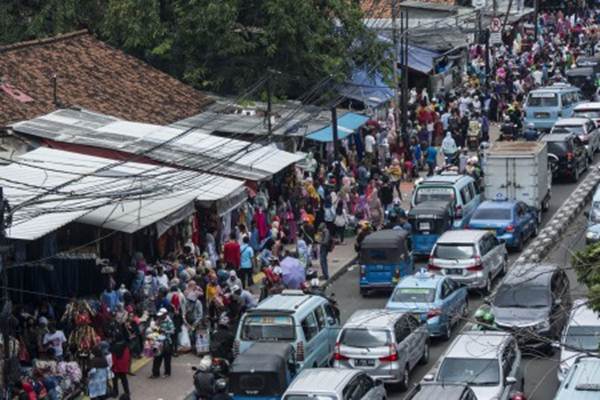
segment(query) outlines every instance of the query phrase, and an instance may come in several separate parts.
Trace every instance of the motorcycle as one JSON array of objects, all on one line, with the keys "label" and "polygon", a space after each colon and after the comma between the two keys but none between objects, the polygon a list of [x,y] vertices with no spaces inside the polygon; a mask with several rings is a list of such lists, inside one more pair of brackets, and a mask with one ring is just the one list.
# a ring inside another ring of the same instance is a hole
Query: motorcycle
[{"label": "motorcycle", "polygon": [[451,165],[458,166],[459,162],[460,148],[458,150],[453,153],[444,153],[445,163],[447,165]]},{"label": "motorcycle", "polygon": [[204,356],[198,367],[192,367],[193,374],[194,394],[194,400],[211,400],[220,393],[220,388],[227,385],[227,379],[229,368],[229,363],[227,360],[220,358],[212,358],[209,356]]}]

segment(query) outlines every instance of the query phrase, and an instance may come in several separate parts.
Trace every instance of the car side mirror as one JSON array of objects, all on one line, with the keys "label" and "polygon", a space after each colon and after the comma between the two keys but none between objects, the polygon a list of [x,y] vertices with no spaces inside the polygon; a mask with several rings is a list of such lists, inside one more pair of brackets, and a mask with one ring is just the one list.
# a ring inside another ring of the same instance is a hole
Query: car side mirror
[{"label": "car side mirror", "polygon": [[432,374],[428,374],[423,377],[424,382],[425,381],[426,381],[430,382],[434,380],[434,375]]},{"label": "car side mirror", "polygon": [[191,367],[192,371],[197,371],[198,370],[197,367],[193,366]]},{"label": "car side mirror", "polygon": [[498,238],[498,242],[501,244],[505,244],[506,242],[506,240],[504,239]]},{"label": "car side mirror", "polygon": [[375,386],[383,386],[383,384],[384,384],[382,380],[376,379],[375,382]]},{"label": "car side mirror", "polygon": [[330,325],[334,325],[336,324],[336,320],[332,317],[327,317],[327,323]]},{"label": "car side mirror", "polygon": [[590,212],[588,211],[584,211],[584,213],[583,213],[586,218],[589,218],[590,216]]},{"label": "car side mirror", "polygon": [[515,377],[511,376],[507,377],[506,377],[505,381],[506,385],[513,385],[517,383],[517,379]]},{"label": "car side mirror", "polygon": [[561,348],[561,344],[557,342],[552,342],[551,346],[556,349],[560,349]]},{"label": "car side mirror", "polygon": [[562,300],[560,299],[555,299],[554,301],[554,305],[557,306],[561,305],[562,304]]}]

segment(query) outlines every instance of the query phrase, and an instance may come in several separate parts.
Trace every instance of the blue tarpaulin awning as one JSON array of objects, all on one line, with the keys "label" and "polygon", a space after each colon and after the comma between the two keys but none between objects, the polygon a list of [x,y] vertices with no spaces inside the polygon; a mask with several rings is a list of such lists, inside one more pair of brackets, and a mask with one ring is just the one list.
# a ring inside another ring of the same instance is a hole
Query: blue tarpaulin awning
[{"label": "blue tarpaulin awning", "polygon": [[[442,55],[442,53],[427,49],[408,44],[408,67],[413,70],[424,74],[428,74],[434,69],[434,60],[438,57]],[[383,41],[391,44],[392,40],[382,35],[378,35],[378,38]],[[403,64],[402,53],[400,50],[398,63]]]},{"label": "blue tarpaulin awning", "polygon": [[[363,115],[349,112],[338,118],[338,138],[343,139],[350,135],[354,132],[369,120],[369,117]],[[333,137],[332,126],[330,125],[312,133],[307,136],[308,139],[321,142],[333,142]]]},{"label": "blue tarpaulin awning", "polygon": [[338,90],[341,95],[346,98],[362,102],[365,106],[374,108],[386,102],[394,97],[394,93],[392,89],[386,85],[381,74],[376,71],[370,75],[366,69],[358,69],[353,72],[351,79],[338,86]]}]

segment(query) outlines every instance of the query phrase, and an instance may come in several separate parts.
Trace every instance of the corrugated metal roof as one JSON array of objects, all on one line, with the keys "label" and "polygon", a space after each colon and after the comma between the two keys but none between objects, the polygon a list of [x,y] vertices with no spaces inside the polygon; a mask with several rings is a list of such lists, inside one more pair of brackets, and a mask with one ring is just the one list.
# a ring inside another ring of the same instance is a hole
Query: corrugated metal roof
[{"label": "corrugated metal roof", "polygon": [[[130,162],[114,166],[112,160],[42,147],[18,157],[18,162],[0,168],[0,184],[4,189],[4,194],[13,209],[13,222],[7,233],[7,237],[15,239],[34,240],[75,220],[82,222],[130,233],[152,224],[187,206],[196,199],[210,201],[222,199],[234,193],[244,185],[242,181],[189,171]],[[65,186],[56,190],[59,185]]]},{"label": "corrugated metal roof", "polygon": [[172,140],[144,155],[157,161],[186,168],[222,175],[252,180],[266,179],[291,164],[303,159],[305,155],[301,153],[290,153],[277,149],[274,145],[263,146],[244,141],[220,137],[209,134],[205,129],[196,129],[176,140],[172,139],[188,129],[181,126],[162,126],[126,121],[85,110],[63,109],[34,119],[17,123],[11,126],[15,132],[31,135],[60,142],[71,143],[121,151],[134,154],[150,150],[162,143]]}]

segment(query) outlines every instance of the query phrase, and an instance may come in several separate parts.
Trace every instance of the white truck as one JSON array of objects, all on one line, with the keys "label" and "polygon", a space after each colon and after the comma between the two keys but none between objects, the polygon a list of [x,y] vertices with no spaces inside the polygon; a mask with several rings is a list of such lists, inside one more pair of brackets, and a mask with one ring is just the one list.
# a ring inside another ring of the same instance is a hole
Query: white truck
[{"label": "white truck", "polygon": [[541,213],[547,211],[551,196],[552,174],[549,164],[547,146],[542,142],[510,141],[512,142],[496,142],[485,152],[484,167],[484,195],[487,200],[516,200],[521,201],[538,210],[538,219],[541,223]]}]

